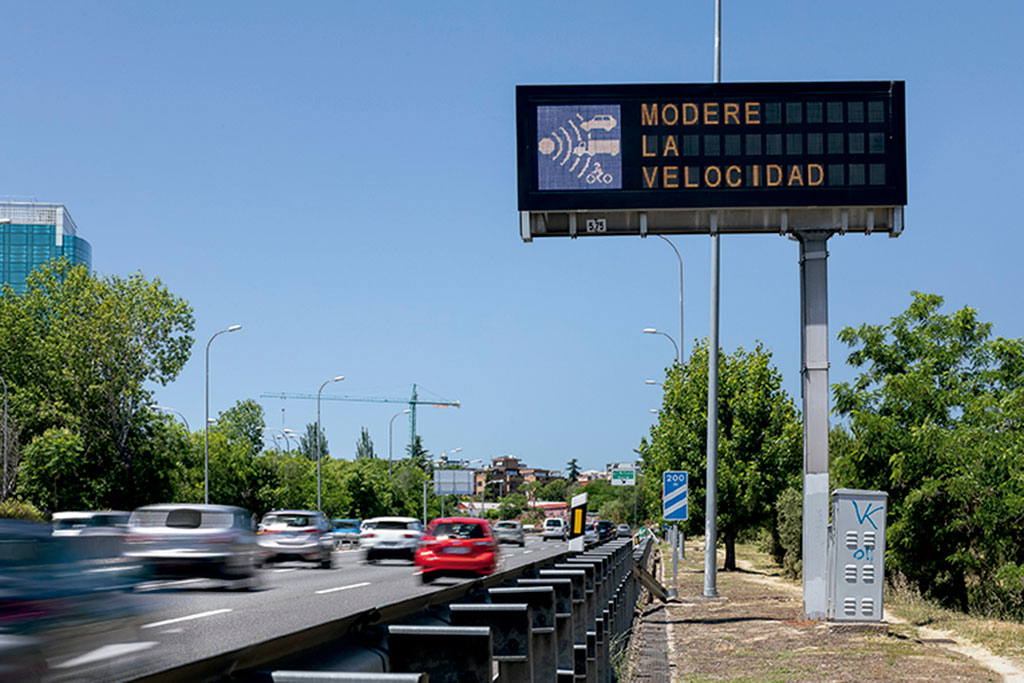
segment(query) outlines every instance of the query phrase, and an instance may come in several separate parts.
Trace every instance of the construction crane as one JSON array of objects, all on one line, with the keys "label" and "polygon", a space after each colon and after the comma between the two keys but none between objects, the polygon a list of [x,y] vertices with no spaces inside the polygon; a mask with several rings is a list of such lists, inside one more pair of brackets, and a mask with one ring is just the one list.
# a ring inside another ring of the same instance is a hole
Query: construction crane
[{"label": "construction crane", "polygon": [[[417,390],[417,384],[412,384],[411,398],[364,397],[321,395],[320,400],[329,400],[359,402],[398,403],[408,404],[410,412],[410,450],[415,443],[416,433],[416,405],[429,405],[435,407],[461,407],[460,401],[453,401],[419,400]],[[317,394],[291,393],[282,392],[272,393],[261,393],[260,398],[297,399],[317,399]]]}]

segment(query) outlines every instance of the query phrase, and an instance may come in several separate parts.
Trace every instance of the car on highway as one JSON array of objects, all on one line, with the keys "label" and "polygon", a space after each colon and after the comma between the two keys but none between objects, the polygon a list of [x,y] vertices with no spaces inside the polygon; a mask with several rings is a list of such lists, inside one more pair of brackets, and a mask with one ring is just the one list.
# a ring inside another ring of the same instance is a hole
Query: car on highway
[{"label": "car on highway", "polygon": [[631,528],[628,524],[619,524],[616,528],[616,537],[630,537],[632,534]]},{"label": "car on highway", "polygon": [[499,543],[486,519],[479,518],[447,517],[430,521],[415,556],[415,564],[421,568],[421,579],[423,583],[429,583],[439,576],[480,576],[492,574],[497,569],[499,558]]},{"label": "car on highway", "polygon": [[361,524],[361,520],[353,518],[337,518],[331,520],[333,531],[333,535],[336,548],[346,545],[357,545],[358,543]]},{"label": "car on highway", "polygon": [[321,568],[331,569],[334,540],[330,524],[322,513],[309,510],[275,510],[265,514],[260,523],[258,535],[258,543],[262,551],[263,563],[270,563],[284,561],[301,561],[317,563]]},{"label": "car on highway", "polygon": [[105,511],[65,511],[53,513],[52,518],[53,536],[70,536],[100,534],[121,534],[125,532],[130,513],[126,511],[103,510]]},{"label": "car on highway", "polygon": [[565,519],[554,517],[545,520],[542,532],[542,541],[555,540],[567,540],[568,536],[568,525]]},{"label": "car on highway", "polygon": [[42,523],[0,518],[0,680],[48,680],[47,669],[52,665],[67,674],[72,662],[91,652],[137,640],[141,608],[120,566],[130,564],[117,557],[100,559],[91,556],[88,538],[53,536],[50,526]]},{"label": "car on highway", "polygon": [[519,521],[511,520],[503,520],[495,523],[493,529],[496,537],[499,543],[513,543],[523,547],[525,546],[525,532],[522,525]]},{"label": "car on highway", "polygon": [[414,560],[420,540],[423,535],[423,526],[420,520],[411,517],[391,516],[385,516],[363,520],[358,540],[360,548],[365,554],[365,560],[370,563],[386,558],[396,558]]},{"label": "car on highway", "polygon": [[255,588],[258,583],[257,569],[262,565],[263,554],[258,543],[253,515],[241,507],[207,504],[157,504],[140,507],[131,513],[125,538],[125,556],[141,563],[145,577],[150,579],[203,578],[229,581],[233,587]]},{"label": "car on highway", "polygon": [[584,548],[590,548],[598,544],[598,537],[594,523],[587,523],[584,528]]},{"label": "car on highway", "polygon": [[595,523],[595,529],[597,533],[599,542],[602,542],[610,539],[614,537],[616,532],[615,530],[615,526],[610,520],[598,520]]}]

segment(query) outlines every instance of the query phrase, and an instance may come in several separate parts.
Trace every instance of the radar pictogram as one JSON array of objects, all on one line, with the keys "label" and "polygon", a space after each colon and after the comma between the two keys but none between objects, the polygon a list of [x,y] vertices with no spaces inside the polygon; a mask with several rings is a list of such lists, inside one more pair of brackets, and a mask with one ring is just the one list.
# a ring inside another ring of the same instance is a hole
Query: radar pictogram
[{"label": "radar pictogram", "polygon": [[600,189],[621,189],[621,136],[619,105],[584,105],[580,106],[538,106],[538,168],[539,190]]}]

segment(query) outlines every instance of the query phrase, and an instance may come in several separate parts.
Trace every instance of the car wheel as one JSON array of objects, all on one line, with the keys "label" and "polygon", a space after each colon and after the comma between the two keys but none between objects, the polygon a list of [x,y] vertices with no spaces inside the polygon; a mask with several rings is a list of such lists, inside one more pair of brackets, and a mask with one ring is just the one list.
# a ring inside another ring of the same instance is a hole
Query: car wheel
[{"label": "car wheel", "polygon": [[542,541],[545,542],[549,539],[545,536],[546,537],[542,537]]},{"label": "car wheel", "polygon": [[525,548],[525,540],[519,542],[519,547],[523,548],[524,546]]},{"label": "car wheel", "polygon": [[424,584],[428,584],[432,582],[435,578],[435,572],[429,572],[425,571],[420,573],[421,582]]},{"label": "car wheel", "polygon": [[332,559],[329,554],[326,558],[322,559],[319,564],[320,568],[325,569],[333,569],[333,564]]}]

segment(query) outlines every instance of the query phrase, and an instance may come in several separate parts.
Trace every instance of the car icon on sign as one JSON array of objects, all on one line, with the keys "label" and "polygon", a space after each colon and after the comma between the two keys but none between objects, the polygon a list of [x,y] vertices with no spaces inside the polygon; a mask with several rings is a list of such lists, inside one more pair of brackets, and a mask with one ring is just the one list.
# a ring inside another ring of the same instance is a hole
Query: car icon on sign
[{"label": "car icon on sign", "polygon": [[583,122],[580,126],[582,129],[588,132],[596,128],[602,129],[606,131],[609,131],[617,125],[616,119],[610,115],[597,115],[587,121]]}]

